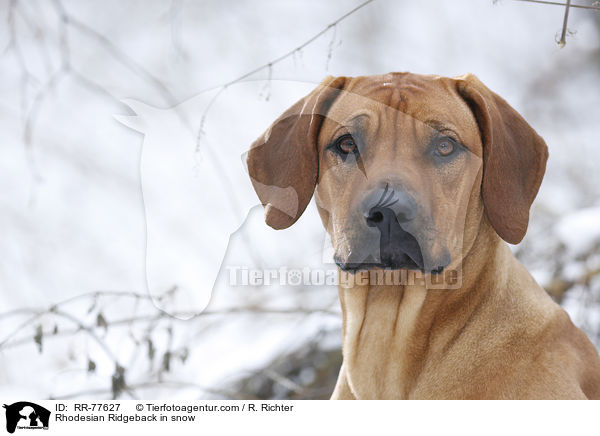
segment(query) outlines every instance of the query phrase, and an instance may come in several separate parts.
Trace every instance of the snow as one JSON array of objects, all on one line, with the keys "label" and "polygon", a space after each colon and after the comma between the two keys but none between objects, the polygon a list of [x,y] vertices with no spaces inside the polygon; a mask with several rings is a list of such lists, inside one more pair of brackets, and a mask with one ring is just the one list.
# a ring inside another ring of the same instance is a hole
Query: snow
[{"label": "snow", "polygon": [[595,207],[585,208],[567,214],[560,219],[556,224],[554,232],[567,249],[571,255],[576,256],[590,252],[595,247],[600,245],[600,206]]}]

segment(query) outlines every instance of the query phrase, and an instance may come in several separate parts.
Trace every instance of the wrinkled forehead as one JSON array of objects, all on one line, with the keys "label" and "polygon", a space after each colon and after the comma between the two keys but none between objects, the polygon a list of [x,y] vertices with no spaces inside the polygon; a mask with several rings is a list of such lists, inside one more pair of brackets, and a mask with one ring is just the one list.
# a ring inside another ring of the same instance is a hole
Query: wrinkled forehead
[{"label": "wrinkled forehead", "polygon": [[327,113],[327,120],[323,127],[331,133],[341,126],[363,129],[368,128],[372,131],[384,132],[388,129],[411,128],[434,132],[452,131],[458,136],[461,143],[475,153],[480,155],[481,145],[477,123],[468,105],[457,93],[453,79],[436,76],[424,76],[407,73],[395,73],[383,75],[350,78],[343,90],[339,91],[337,97]]}]

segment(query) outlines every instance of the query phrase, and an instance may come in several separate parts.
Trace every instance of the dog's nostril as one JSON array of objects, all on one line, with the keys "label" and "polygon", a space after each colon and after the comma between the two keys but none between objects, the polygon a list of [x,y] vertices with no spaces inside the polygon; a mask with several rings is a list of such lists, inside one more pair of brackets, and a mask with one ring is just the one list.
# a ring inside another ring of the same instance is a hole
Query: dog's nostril
[{"label": "dog's nostril", "polygon": [[369,213],[369,214],[366,218],[367,223],[372,226],[382,222],[384,220],[384,216],[382,212],[380,210],[376,210],[372,209]]},{"label": "dog's nostril", "polygon": [[369,218],[369,220],[375,223],[378,223],[382,221],[383,219],[383,214],[379,211],[375,211]]}]

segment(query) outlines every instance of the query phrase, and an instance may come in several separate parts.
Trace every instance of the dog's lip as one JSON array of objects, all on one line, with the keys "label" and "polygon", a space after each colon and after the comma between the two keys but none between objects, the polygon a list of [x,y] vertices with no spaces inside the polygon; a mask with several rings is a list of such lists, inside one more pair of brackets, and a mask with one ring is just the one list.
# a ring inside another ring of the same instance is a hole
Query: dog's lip
[{"label": "dog's lip", "polygon": [[425,268],[425,260],[418,239],[414,236],[412,232],[400,225],[396,229],[396,238],[392,244],[384,246],[380,240],[380,253],[381,259],[376,260],[371,258],[361,262],[345,262],[336,256],[334,259],[339,268],[345,272],[355,273],[359,271],[368,271],[376,268],[395,271],[398,270],[412,270],[419,271],[425,274],[431,274],[436,275],[442,273],[448,265],[447,263],[432,267]]},{"label": "dog's lip", "polygon": [[414,270],[422,272],[422,273],[439,274],[443,272],[447,266],[441,265],[426,272],[423,267],[419,267],[413,262],[395,265],[391,265],[380,263],[371,263],[367,262],[363,263],[346,263],[336,260],[335,262],[342,271],[354,274],[361,271],[369,271],[378,268],[392,271],[407,270]]}]

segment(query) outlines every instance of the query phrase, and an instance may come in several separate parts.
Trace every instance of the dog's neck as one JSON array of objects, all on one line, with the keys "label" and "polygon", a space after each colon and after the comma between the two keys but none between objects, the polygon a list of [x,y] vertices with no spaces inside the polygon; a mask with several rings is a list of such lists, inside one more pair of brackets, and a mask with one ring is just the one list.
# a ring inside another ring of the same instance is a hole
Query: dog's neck
[{"label": "dog's neck", "polygon": [[460,288],[451,290],[429,289],[422,284],[387,285],[367,284],[338,288],[343,316],[343,346],[344,368],[352,394],[359,398],[397,398],[397,392],[403,392],[408,398],[423,372],[423,364],[433,355],[442,355],[448,352],[474,314],[480,311],[486,300],[502,297],[494,294],[505,288],[506,276],[491,276],[501,271],[507,271],[507,266],[501,268],[490,263],[509,263],[515,260],[507,245],[498,237],[487,223],[484,227],[463,260],[461,274],[462,283]]}]

